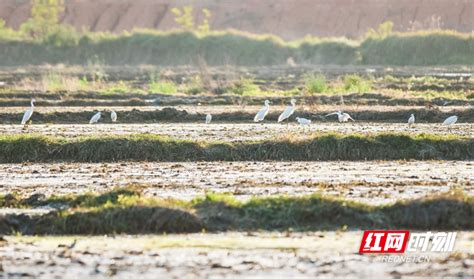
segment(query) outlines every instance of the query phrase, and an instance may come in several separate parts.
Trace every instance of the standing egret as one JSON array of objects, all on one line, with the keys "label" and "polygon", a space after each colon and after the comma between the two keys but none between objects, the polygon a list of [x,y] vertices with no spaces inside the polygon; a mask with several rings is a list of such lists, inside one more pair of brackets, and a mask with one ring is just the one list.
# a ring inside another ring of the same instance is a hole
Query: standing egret
[{"label": "standing egret", "polygon": [[33,113],[34,109],[34,105],[35,99],[32,99],[30,103],[31,105],[31,106],[24,114],[22,119],[21,124],[25,126],[23,128],[24,130],[26,126],[28,121],[29,121]]},{"label": "standing egret", "polygon": [[90,120],[89,124],[93,124],[98,122],[101,117],[101,113],[100,111],[94,115]]},{"label": "standing egret", "polygon": [[411,114],[411,115],[408,120],[408,124],[409,128],[415,123],[415,118],[414,114]]},{"label": "standing egret", "polygon": [[278,119],[278,122],[281,122],[287,119],[294,113],[295,109],[295,105],[296,101],[295,99],[291,99],[290,104],[291,102],[291,106],[287,106],[283,112],[280,115]]},{"label": "standing egret", "polygon": [[258,122],[263,121],[266,115],[268,114],[269,110],[269,106],[270,102],[269,100],[265,100],[264,105],[265,106],[261,108],[255,116],[254,118],[254,122]]},{"label": "standing egret", "polygon": [[117,113],[113,110],[112,110],[110,115],[111,119],[112,122],[116,122],[117,120]]},{"label": "standing egret", "polygon": [[296,117],[296,121],[301,125],[309,125],[311,124],[311,120],[304,118]]},{"label": "standing egret", "polygon": [[210,124],[212,119],[212,115],[210,114],[208,114],[206,115],[205,124]]},{"label": "standing egret", "polygon": [[449,117],[441,124],[444,125],[448,126],[456,123],[458,119],[459,118],[455,115]]},{"label": "standing egret", "polygon": [[350,120],[354,121],[353,117],[352,119],[351,116],[347,113],[343,113],[340,111],[332,113],[326,115],[327,118],[327,116],[336,115],[337,113],[338,117],[338,121],[341,122],[348,122],[346,121]]}]

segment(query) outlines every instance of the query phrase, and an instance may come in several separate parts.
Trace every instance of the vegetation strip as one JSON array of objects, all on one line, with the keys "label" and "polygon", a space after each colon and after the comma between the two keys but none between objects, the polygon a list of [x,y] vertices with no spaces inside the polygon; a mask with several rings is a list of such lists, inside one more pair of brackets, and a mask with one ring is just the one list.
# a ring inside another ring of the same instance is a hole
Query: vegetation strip
[{"label": "vegetation strip", "polygon": [[82,64],[86,61],[99,61],[108,65],[135,65],[146,64],[167,66],[172,65],[196,65],[204,61],[208,65],[227,65],[232,64],[244,66],[263,65],[277,65],[286,64],[290,56],[294,62],[302,64],[379,65],[474,65],[472,47],[474,36],[451,31],[432,31],[383,34],[367,37],[361,41],[352,41],[345,39],[334,39],[308,38],[297,41],[287,42],[273,35],[258,35],[235,31],[182,32],[136,31],[130,34],[117,35],[91,32],[80,34],[71,29],[60,29],[55,33],[51,34],[42,40],[30,40],[12,30],[4,37],[0,32],[0,65],[5,66],[18,65],[55,64],[59,63],[70,64]]},{"label": "vegetation strip", "polygon": [[260,161],[271,160],[294,161],[343,160],[389,160],[412,159],[422,160],[433,159],[456,160],[474,160],[474,139],[455,136],[416,135],[394,134],[361,135],[357,134],[344,135],[335,134],[315,134],[308,138],[302,139],[295,135],[290,134],[274,140],[253,141],[228,143],[224,142],[209,142],[184,140],[149,134],[140,134],[128,136],[107,136],[68,138],[34,135],[6,135],[0,136],[0,163],[64,161],[83,162],[110,162],[127,160],[138,161]]},{"label": "vegetation strip", "polygon": [[151,198],[142,196],[139,190],[134,188],[121,188],[99,195],[92,194],[51,197],[47,199],[40,199],[34,196],[22,200],[13,195],[0,196],[1,207],[51,206],[64,209],[41,215],[7,214],[0,216],[0,233],[5,234],[21,233],[26,234],[99,234],[122,233],[176,233],[208,231],[257,230],[305,230],[385,228],[395,228],[435,230],[440,229],[461,229],[470,230],[474,229],[474,220],[471,218],[474,212],[474,197],[457,190],[420,200],[402,201],[388,206],[371,206],[360,203],[322,196],[318,194],[304,197],[288,197],[254,198],[246,202],[237,201],[233,196],[209,193],[203,198],[198,198],[188,202],[176,200]]}]

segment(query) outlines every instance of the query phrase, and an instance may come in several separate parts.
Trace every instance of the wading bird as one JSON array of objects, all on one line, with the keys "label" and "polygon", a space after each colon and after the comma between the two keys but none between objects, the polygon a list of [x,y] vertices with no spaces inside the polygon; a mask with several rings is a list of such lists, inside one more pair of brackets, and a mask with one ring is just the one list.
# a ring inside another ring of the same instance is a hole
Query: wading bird
[{"label": "wading bird", "polygon": [[117,120],[117,114],[116,112],[112,110],[110,116],[111,116],[111,120],[112,122],[116,122]]},{"label": "wading bird", "polygon": [[258,112],[255,116],[254,118],[254,122],[258,122],[263,121],[267,114],[268,114],[269,110],[269,106],[270,102],[269,100],[265,100],[264,105]]},{"label": "wading bird", "polygon": [[409,128],[415,123],[415,118],[414,114],[411,114],[411,115],[408,120],[408,124]]},{"label": "wading bird", "polygon": [[296,117],[296,121],[301,125],[309,125],[311,124],[311,120],[304,118]]},{"label": "wading bird", "polygon": [[101,113],[100,111],[97,113],[90,119],[89,124],[93,124],[98,122],[101,117]]},{"label": "wading bird", "polygon": [[353,120],[355,119],[351,118],[351,116],[347,113],[343,113],[340,111],[332,113],[326,115],[325,117],[333,115],[337,115],[338,117],[338,121],[341,122],[347,122],[349,120],[355,121]]},{"label": "wading bird", "polygon": [[455,115],[449,117],[441,124],[444,125],[448,126],[456,123],[458,119],[459,118]]},{"label": "wading bird", "polygon": [[295,105],[296,101],[295,99],[291,99],[290,104],[291,102],[291,106],[287,106],[283,112],[280,115],[278,119],[278,122],[281,122],[287,119],[294,113],[295,109]]},{"label": "wading bird", "polygon": [[206,117],[205,122],[206,124],[210,124],[212,119],[212,115],[211,114],[207,114]]},{"label": "wading bird", "polygon": [[30,103],[31,105],[31,106],[24,114],[22,119],[21,124],[25,126],[23,128],[24,130],[33,113],[34,109],[34,105],[35,99],[32,99]]}]

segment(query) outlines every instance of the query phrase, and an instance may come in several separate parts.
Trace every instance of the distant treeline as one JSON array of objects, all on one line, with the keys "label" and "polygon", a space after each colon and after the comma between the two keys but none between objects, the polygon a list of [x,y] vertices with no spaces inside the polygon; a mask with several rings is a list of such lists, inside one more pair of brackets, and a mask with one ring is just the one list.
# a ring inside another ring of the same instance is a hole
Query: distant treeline
[{"label": "distant treeline", "polygon": [[34,40],[4,36],[0,36],[0,66],[11,66],[61,63],[81,65],[98,62],[107,65],[136,65],[145,64],[165,66],[188,65],[196,65],[203,62],[208,65],[226,65],[257,66],[276,65],[290,63],[302,64],[373,65],[411,65],[416,66],[439,65],[474,65],[474,35],[458,33],[453,31],[430,31],[410,33],[394,33],[382,37],[370,36],[361,41],[352,41],[344,39],[327,39],[307,38],[297,41],[286,42],[279,38],[271,35],[257,35],[236,31],[212,31],[201,34],[181,31],[163,32],[145,30],[117,35],[106,33],[86,33],[79,35],[72,32],[62,32],[43,40]]}]

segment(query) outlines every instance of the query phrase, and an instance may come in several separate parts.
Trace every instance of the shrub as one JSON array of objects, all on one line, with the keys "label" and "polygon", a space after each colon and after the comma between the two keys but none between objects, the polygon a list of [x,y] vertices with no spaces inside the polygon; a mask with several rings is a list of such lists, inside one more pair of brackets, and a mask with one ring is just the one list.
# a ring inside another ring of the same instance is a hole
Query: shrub
[{"label": "shrub", "polygon": [[311,93],[322,93],[326,91],[327,90],[326,79],[324,75],[318,74],[320,75],[307,75],[305,78],[305,88],[306,92]]},{"label": "shrub", "polygon": [[79,41],[79,36],[78,34],[72,26],[65,25],[61,25],[54,29],[43,38],[44,43],[57,47],[72,46],[76,46]]},{"label": "shrub", "polygon": [[372,29],[372,28],[368,30],[365,36],[368,38],[372,37],[373,38],[384,38],[392,34],[393,28],[394,25],[392,21],[385,21],[378,26],[377,30]]},{"label": "shrub", "polygon": [[179,24],[182,29],[188,31],[195,31],[205,33],[209,31],[210,29],[208,20],[211,16],[211,12],[207,9],[202,9],[202,11],[204,18],[201,24],[197,25],[196,20],[193,15],[193,6],[186,6],[181,9],[174,7],[171,11],[175,16],[175,22]]},{"label": "shrub", "polygon": [[31,0],[31,18],[21,25],[20,29],[25,33],[35,38],[40,40],[44,39],[54,32],[57,32],[59,25],[59,15],[65,10],[64,4],[64,0]]}]

